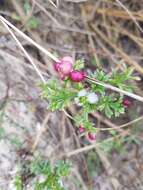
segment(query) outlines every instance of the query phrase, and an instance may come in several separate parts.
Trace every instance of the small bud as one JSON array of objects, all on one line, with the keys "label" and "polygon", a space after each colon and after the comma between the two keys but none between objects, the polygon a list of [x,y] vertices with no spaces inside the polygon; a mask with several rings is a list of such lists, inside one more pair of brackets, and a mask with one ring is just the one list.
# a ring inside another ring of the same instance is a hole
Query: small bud
[{"label": "small bud", "polygon": [[87,138],[88,136],[88,139],[92,141],[95,140],[96,140],[96,135],[92,133],[89,132]]},{"label": "small bud", "polygon": [[87,97],[88,102],[91,104],[96,104],[94,103],[98,102],[98,96],[94,93],[89,93]]},{"label": "small bud", "polygon": [[81,133],[85,132],[85,128],[82,126],[79,127],[79,132]]},{"label": "small bud", "polygon": [[85,75],[84,72],[75,70],[71,72],[70,75],[70,79],[74,82],[80,82],[84,80],[85,79]]},{"label": "small bud", "polygon": [[132,104],[130,100],[126,99],[124,99],[122,103],[125,107],[128,107],[132,105],[130,104]]}]

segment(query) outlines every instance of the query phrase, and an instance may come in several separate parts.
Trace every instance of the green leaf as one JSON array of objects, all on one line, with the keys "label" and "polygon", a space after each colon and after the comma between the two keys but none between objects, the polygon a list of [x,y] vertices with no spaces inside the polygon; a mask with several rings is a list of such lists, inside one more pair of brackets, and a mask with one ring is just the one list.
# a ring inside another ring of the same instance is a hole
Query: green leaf
[{"label": "green leaf", "polygon": [[6,134],[5,129],[2,127],[0,127],[0,139],[4,138],[4,137]]},{"label": "green leaf", "polygon": [[91,63],[96,66],[100,66],[101,63],[102,65],[102,63],[98,58],[94,56],[91,60]]},{"label": "green leaf", "polygon": [[70,165],[64,161],[60,161],[56,164],[55,171],[58,176],[68,176],[69,174]]},{"label": "green leaf", "polygon": [[31,10],[31,6],[28,0],[25,0],[24,5],[24,9],[26,16]]},{"label": "green leaf", "polygon": [[14,185],[16,189],[17,190],[23,190],[22,180],[20,175],[16,175],[14,181]]},{"label": "green leaf", "polygon": [[35,17],[34,16],[32,17],[28,20],[27,25],[30,29],[37,29],[39,25],[39,20]]},{"label": "green leaf", "polygon": [[110,109],[109,105],[106,105],[105,110],[105,115],[109,118],[111,118],[113,116],[113,112],[111,108]]},{"label": "green leaf", "polygon": [[17,147],[15,148],[20,148],[22,145],[22,143],[19,138],[15,135],[14,135],[10,137],[10,140],[11,144],[15,145]]},{"label": "green leaf", "polygon": [[105,87],[102,86],[97,84],[91,84],[91,89],[92,87],[93,92],[100,93],[101,95],[105,95]]},{"label": "green leaf", "polygon": [[129,135],[131,136],[127,136],[124,138],[124,142],[126,142],[130,144],[133,143],[139,145],[141,145],[141,141],[142,140],[138,139],[137,135]]},{"label": "green leaf", "polygon": [[109,95],[111,96],[105,96],[101,97],[99,103],[98,101],[97,110],[102,111],[104,112],[106,116],[110,118],[114,115],[116,117],[120,116],[119,115],[124,113],[125,109],[122,104],[122,98],[116,97]]},{"label": "green leaf", "polygon": [[39,158],[32,162],[30,169],[31,167],[31,172],[36,175],[44,175],[44,178],[42,182],[37,181],[35,185],[35,190],[65,190],[60,182],[62,181],[62,178],[69,175],[70,167],[70,165],[64,161],[58,161],[56,164],[52,165],[51,164],[49,161],[43,160],[40,158]]},{"label": "green leaf", "polygon": [[42,91],[42,97],[48,100],[49,103],[48,108],[49,109],[52,111],[59,110],[61,110],[66,107],[70,105],[71,101],[76,97],[76,93],[71,90],[70,88],[66,89],[65,89],[64,85],[63,87],[59,85],[57,81],[55,80],[51,80],[53,81],[49,81],[47,84],[41,85]]},{"label": "green leaf", "polygon": [[52,172],[52,169],[50,163],[48,161],[39,159],[34,160],[31,164],[30,167],[31,172],[37,175],[40,174],[47,174],[47,175]]},{"label": "green leaf", "polygon": [[131,91],[132,89],[132,87],[128,84],[124,83],[127,81],[134,78],[131,76],[133,71],[133,69],[129,68],[128,68],[123,71],[125,72],[120,72],[120,73],[117,71],[113,72],[113,73],[109,81],[112,85],[119,87],[119,88],[128,91],[126,90]]},{"label": "green leaf", "polygon": [[113,149],[114,144],[113,140],[105,140],[101,142],[100,147],[103,151],[110,153]]},{"label": "green leaf", "polygon": [[81,114],[77,114],[74,118],[75,121],[77,126],[81,126],[80,125],[84,126],[84,127],[86,130],[87,131],[96,133],[97,131],[97,129],[93,127],[93,123],[90,121],[89,120],[88,116],[88,112],[84,111],[86,112],[83,111]]},{"label": "green leaf", "polygon": [[114,128],[113,130],[109,130],[109,133],[114,136],[117,135],[117,132]]},{"label": "green leaf", "polygon": [[95,72],[91,73],[91,77],[92,77],[100,81],[102,81],[107,82],[109,79],[109,75],[105,73],[101,70],[97,69]]},{"label": "green leaf", "polygon": [[82,59],[80,59],[76,61],[74,65],[74,70],[80,70],[84,68],[84,60]]}]

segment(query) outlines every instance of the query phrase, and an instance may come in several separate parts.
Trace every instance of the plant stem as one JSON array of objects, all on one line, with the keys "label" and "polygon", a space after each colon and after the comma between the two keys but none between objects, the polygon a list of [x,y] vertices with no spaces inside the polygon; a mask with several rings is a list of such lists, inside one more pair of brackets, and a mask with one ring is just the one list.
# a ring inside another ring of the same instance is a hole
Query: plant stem
[{"label": "plant stem", "polygon": [[109,84],[106,84],[97,80],[90,77],[86,76],[86,79],[91,82],[97,84],[106,88],[107,89],[109,89],[117,92],[125,95],[137,100],[143,102],[143,97],[140,96],[130,92],[123,90]]}]

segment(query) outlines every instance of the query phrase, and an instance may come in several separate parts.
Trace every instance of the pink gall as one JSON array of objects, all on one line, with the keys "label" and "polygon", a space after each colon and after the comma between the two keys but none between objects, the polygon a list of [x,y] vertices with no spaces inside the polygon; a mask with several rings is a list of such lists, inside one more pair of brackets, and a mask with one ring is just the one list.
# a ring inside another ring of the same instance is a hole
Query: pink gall
[{"label": "pink gall", "polygon": [[85,128],[82,126],[79,127],[79,132],[81,133],[85,132]]},{"label": "pink gall", "polygon": [[88,140],[94,141],[95,139],[96,141],[96,135],[93,133],[89,132],[87,136]]},{"label": "pink gall", "polygon": [[71,63],[69,62],[64,61],[60,63],[59,68],[59,72],[66,76],[69,75],[73,68]]},{"label": "pink gall", "polygon": [[72,64],[73,64],[73,58],[69,56],[66,56],[62,58],[61,61],[62,62],[68,62]]},{"label": "pink gall", "polygon": [[70,73],[70,77],[71,81],[76,82],[80,82],[84,80],[85,79],[85,75],[84,72],[76,70],[75,70]]},{"label": "pink gall", "polygon": [[130,100],[126,99],[124,99],[122,103],[125,107],[128,107],[132,105],[130,104],[132,104]]}]

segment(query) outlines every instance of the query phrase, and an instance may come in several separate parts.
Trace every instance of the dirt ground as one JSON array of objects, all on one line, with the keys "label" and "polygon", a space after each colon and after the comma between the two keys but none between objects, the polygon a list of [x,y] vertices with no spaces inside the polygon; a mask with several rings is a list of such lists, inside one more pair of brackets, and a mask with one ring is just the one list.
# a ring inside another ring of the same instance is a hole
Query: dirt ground
[{"label": "dirt ground", "polygon": [[[65,186],[68,190],[143,190],[143,151],[142,144],[143,134],[142,125],[143,113],[142,104],[136,100],[132,100],[132,105],[130,110],[124,115],[119,118],[110,120],[95,112],[94,119],[100,126],[109,127],[116,127],[127,122],[131,122],[128,127],[124,129],[125,138],[129,139],[122,146],[120,151],[113,148],[111,151],[104,151],[89,143],[83,138],[79,136],[71,120],[62,112],[49,112],[47,109],[47,102],[40,97],[41,92],[39,87],[40,79],[31,65],[9,32],[1,22],[0,25],[0,190],[16,190],[12,183],[14,177],[20,167],[24,167],[37,153],[52,162],[65,156],[73,165],[69,178],[63,182]],[[143,57],[142,53],[143,41],[143,4],[142,0],[113,0],[109,1],[105,0],[59,0],[55,1],[43,0],[23,0],[19,1],[11,0],[0,1],[0,14],[12,23],[23,32],[47,50],[58,56],[71,55],[74,59],[81,58],[85,60],[86,66],[90,71],[99,68],[110,73],[113,69],[123,71],[125,66],[131,66],[134,70],[134,74],[141,79],[132,83],[135,93],[142,96],[143,92],[142,80],[143,72]],[[15,33],[23,46],[27,51],[41,71],[46,80],[55,75],[52,60],[17,33]],[[33,179],[23,172],[23,176],[27,190],[33,190]],[[74,112],[76,108],[71,108],[70,113]],[[132,123],[133,119],[138,119],[136,122]],[[27,22],[32,17],[31,23]],[[87,150],[82,148],[87,146]]]}]

